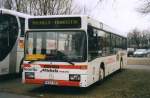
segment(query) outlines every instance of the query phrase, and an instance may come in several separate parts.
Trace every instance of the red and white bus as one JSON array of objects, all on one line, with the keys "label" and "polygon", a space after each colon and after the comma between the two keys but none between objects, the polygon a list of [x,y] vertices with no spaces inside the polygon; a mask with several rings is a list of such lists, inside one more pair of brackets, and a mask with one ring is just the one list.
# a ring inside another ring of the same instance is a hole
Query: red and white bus
[{"label": "red and white bus", "polygon": [[0,75],[4,75],[9,74],[19,73],[21,69],[20,68],[21,63],[23,62],[24,48],[24,41],[25,23],[26,19],[30,16],[14,11],[4,9],[0,9]]},{"label": "red and white bus", "polygon": [[67,86],[87,87],[94,83],[104,79],[106,77],[116,71],[123,68],[126,64],[127,57],[126,54],[126,37],[119,35],[112,29],[110,27],[87,16],[71,16],[64,15],[60,16],[38,16],[29,18],[26,32],[25,41],[25,57],[23,65],[23,70],[22,79],[23,83],[32,84],[48,85]]}]

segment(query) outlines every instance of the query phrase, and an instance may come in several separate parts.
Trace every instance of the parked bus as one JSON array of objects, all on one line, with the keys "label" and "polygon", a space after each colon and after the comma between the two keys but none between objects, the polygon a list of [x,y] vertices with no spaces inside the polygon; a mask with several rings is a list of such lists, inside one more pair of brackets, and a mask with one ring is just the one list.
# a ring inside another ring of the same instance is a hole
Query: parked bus
[{"label": "parked bus", "polygon": [[24,48],[24,40],[25,24],[25,20],[30,16],[21,13],[9,10],[4,9],[0,9],[0,75],[12,74],[17,73],[21,70],[20,69],[21,62],[23,62]]},{"label": "parked bus", "polygon": [[28,26],[26,31],[25,42],[25,58],[23,63],[23,67],[22,82],[28,84],[35,84],[64,86],[68,86],[87,87],[91,85],[96,82],[98,82],[102,80],[109,75],[118,70],[123,68],[126,64],[126,60],[127,55],[126,50],[126,41],[127,41],[126,37],[117,34],[117,32],[101,22],[99,22],[87,16],[70,16],[64,15],[66,16],[38,16],[29,18],[28,22]]}]

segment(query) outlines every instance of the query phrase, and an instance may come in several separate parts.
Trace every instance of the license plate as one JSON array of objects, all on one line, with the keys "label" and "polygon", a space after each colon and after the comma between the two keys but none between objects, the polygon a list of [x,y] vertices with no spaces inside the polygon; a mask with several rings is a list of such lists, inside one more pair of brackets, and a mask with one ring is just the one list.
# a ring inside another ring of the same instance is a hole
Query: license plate
[{"label": "license plate", "polygon": [[44,84],[51,85],[57,85],[58,84],[57,81],[53,80],[48,80],[47,82],[46,80]]}]

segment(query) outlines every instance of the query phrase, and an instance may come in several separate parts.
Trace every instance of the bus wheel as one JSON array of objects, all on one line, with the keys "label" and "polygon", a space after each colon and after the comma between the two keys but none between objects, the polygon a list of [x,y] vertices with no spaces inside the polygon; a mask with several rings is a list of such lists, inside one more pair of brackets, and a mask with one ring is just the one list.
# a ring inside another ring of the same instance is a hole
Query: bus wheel
[{"label": "bus wheel", "polygon": [[23,60],[23,58],[20,63],[19,72],[19,76],[22,76],[23,68],[22,69]]},{"label": "bus wheel", "polygon": [[123,58],[121,56],[120,65],[120,71],[123,67]]},{"label": "bus wheel", "polygon": [[104,71],[101,67],[100,70],[99,74],[100,72],[99,79],[100,81],[104,79]]},{"label": "bus wheel", "polygon": [[100,68],[99,71],[99,79],[97,83],[97,85],[100,85],[104,79],[104,69]]}]

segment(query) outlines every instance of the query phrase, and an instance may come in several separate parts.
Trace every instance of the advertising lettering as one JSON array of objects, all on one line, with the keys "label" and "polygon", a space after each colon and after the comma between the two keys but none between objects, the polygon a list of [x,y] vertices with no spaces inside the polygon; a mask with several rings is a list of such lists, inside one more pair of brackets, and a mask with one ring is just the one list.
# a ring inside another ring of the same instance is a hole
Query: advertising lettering
[{"label": "advertising lettering", "polygon": [[40,71],[41,72],[52,72],[56,73],[54,72],[59,73],[69,73],[69,71],[64,71],[56,69],[52,68],[54,69],[49,68],[51,69],[45,68]]}]

